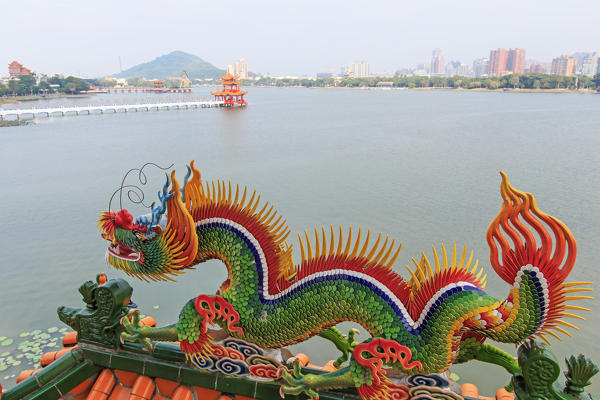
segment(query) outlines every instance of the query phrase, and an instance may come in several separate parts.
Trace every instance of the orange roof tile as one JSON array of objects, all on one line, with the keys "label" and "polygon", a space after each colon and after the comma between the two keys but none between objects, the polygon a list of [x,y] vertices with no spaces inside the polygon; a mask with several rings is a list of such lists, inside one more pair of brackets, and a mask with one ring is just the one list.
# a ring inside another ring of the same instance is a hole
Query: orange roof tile
[{"label": "orange roof tile", "polygon": [[108,398],[108,394],[103,393],[92,389],[88,395],[86,399],[87,400],[105,400]]},{"label": "orange roof tile", "polygon": [[131,388],[119,385],[116,385],[113,390],[109,398],[109,400],[131,400],[135,399],[136,400],[141,399],[138,397],[130,396],[131,394],[132,389]]},{"label": "orange roof tile", "polygon": [[[194,389],[196,393],[198,399],[209,400],[217,400],[221,393],[214,390],[209,389],[196,386],[194,386]],[[177,392],[180,390],[178,389],[173,397],[173,400],[187,400],[187,398],[186,397],[182,397],[178,399],[176,399]]]},{"label": "orange roof tile", "polygon": [[[172,398],[174,400],[193,400],[193,395],[191,391],[188,387],[184,386],[180,386],[175,392]],[[202,395],[197,391],[196,391],[198,395],[198,399],[208,400],[212,400],[214,398],[206,396],[208,397],[206,397]],[[194,387],[195,389],[198,387]],[[204,388],[199,388],[202,389]]]},{"label": "orange roof tile", "polygon": [[504,388],[500,388],[495,392],[496,399],[501,400],[513,400],[516,398],[515,397],[514,393],[510,392],[509,392]]},{"label": "orange roof tile", "polygon": [[179,383],[165,379],[159,378],[155,378],[155,382],[157,386],[158,390],[159,393],[166,396],[172,396],[175,390],[179,385]]},{"label": "orange roof tile", "polygon": [[63,337],[62,341],[63,347],[68,347],[77,344],[77,332],[67,332]]},{"label": "orange roof tile", "polygon": [[59,351],[49,352],[48,352],[42,355],[42,357],[40,361],[40,366],[44,367],[50,364],[54,361],[70,351],[72,349],[70,348],[65,348]]},{"label": "orange roof tile", "polygon": [[[102,370],[92,388],[90,395],[87,399],[94,400],[102,400],[106,399],[111,392],[115,384],[115,377],[113,373],[109,368]],[[99,395],[106,395],[103,397]],[[98,395],[94,394],[97,393]]]},{"label": "orange roof tile", "polygon": [[140,376],[136,380],[133,386],[131,393],[131,400],[150,400],[154,394],[155,388],[154,381],[150,378],[146,376]]},{"label": "orange roof tile", "polygon": [[132,387],[134,384],[138,376],[138,374],[131,372],[115,369],[114,372],[116,375],[119,383],[126,386]]},{"label": "orange roof tile", "polygon": [[37,369],[33,370],[23,370],[17,377],[16,382],[19,383],[24,380],[37,373],[41,369]]},{"label": "orange roof tile", "polygon": [[91,387],[93,383],[92,379],[88,378],[82,382],[74,388],[68,393],[70,393],[74,395],[80,395],[85,393],[88,392]]}]

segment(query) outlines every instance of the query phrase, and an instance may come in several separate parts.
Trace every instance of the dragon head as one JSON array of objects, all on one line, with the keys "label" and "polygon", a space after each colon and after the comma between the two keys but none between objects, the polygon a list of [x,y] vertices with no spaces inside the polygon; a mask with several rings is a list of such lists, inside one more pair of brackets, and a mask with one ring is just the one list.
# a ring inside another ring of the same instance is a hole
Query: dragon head
[{"label": "dragon head", "polygon": [[[127,210],[123,209],[117,212],[111,210],[101,213],[98,224],[102,237],[110,243],[106,253],[106,260],[108,264],[128,274],[144,280],[173,280],[168,276],[179,274],[181,270],[192,266],[197,253],[198,242],[193,219],[185,206],[180,194],[180,187],[173,170],[170,180],[167,174],[167,181],[159,195],[161,204],[157,206],[152,205],[152,213],[134,218]],[[171,190],[167,190],[171,182]]]}]

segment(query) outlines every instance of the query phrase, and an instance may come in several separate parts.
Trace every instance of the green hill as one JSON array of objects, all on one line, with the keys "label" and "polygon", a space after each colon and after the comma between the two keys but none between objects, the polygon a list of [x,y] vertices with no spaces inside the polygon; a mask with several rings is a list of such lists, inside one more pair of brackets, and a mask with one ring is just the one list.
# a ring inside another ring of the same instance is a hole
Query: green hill
[{"label": "green hill", "polygon": [[218,78],[219,75],[223,75],[226,71],[218,68],[211,64],[194,55],[180,51],[174,51],[170,53],[159,57],[152,61],[134,66],[126,70],[112,76],[116,78],[135,78],[158,79],[166,79],[172,77],[180,77],[182,74],[182,69],[186,71],[192,79]]}]

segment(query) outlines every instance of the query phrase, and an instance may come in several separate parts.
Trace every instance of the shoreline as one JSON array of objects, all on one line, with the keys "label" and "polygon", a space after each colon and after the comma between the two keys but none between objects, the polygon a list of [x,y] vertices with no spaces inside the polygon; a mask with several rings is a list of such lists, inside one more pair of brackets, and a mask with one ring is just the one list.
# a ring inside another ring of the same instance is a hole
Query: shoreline
[{"label": "shoreline", "polygon": [[385,90],[402,91],[406,90],[415,91],[450,91],[473,92],[486,92],[509,93],[562,93],[585,94],[600,94],[598,91],[591,89],[510,89],[501,88],[497,89],[477,88],[470,89],[464,88],[438,87],[425,87],[419,88],[397,87],[359,87],[337,86],[314,86],[310,87],[298,85],[288,86],[256,85],[246,85],[245,88],[274,88],[297,89],[331,89],[354,90]]},{"label": "shoreline", "polygon": [[84,94],[75,94],[39,95],[18,96],[10,97],[0,97],[0,104],[11,104],[23,102],[52,99],[69,98],[82,98],[92,96],[88,93]]}]

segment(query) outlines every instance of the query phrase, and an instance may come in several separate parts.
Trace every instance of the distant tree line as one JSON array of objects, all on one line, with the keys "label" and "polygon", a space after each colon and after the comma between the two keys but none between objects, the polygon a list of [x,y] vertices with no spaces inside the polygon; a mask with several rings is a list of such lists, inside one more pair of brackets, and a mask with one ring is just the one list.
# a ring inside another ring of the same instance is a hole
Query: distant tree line
[{"label": "distant tree line", "polygon": [[[116,86],[118,84],[116,78],[110,78],[92,79],[87,80],[91,85],[99,87],[108,88]],[[128,86],[133,87],[154,87],[154,81],[135,77],[125,79]],[[162,82],[165,87],[174,88],[179,88],[181,82],[180,78],[169,78]]]},{"label": "distant tree line", "polygon": [[257,85],[283,87],[377,87],[381,81],[392,87],[405,88],[430,88],[493,89],[569,89],[573,90],[580,89],[595,89],[600,91],[600,73],[591,78],[587,76],[569,76],[549,75],[538,73],[529,73],[527,74],[513,74],[500,77],[481,77],[477,78],[460,76],[447,77],[407,76],[398,76],[387,78],[372,77],[368,78],[348,78],[340,80],[332,78],[320,79],[278,79],[267,77],[254,81],[245,81],[244,85]]},{"label": "distant tree line", "polygon": [[58,93],[73,94],[77,94],[89,90],[91,84],[86,80],[71,76],[64,78],[55,76],[42,80],[38,83],[34,77],[30,75],[21,75],[16,79],[9,80],[7,84],[0,83],[0,96],[16,96],[39,95]]}]

